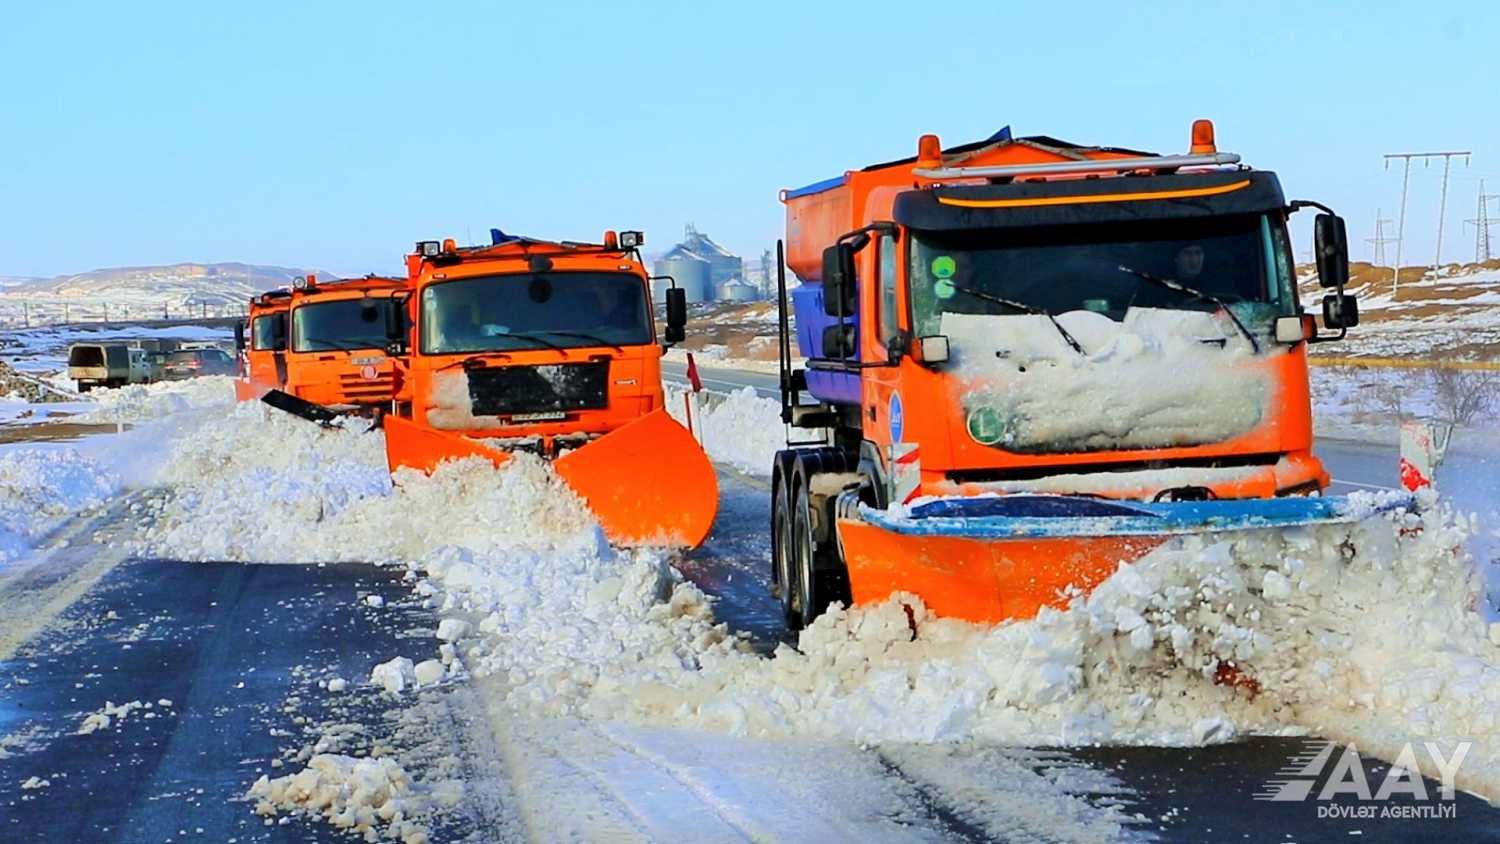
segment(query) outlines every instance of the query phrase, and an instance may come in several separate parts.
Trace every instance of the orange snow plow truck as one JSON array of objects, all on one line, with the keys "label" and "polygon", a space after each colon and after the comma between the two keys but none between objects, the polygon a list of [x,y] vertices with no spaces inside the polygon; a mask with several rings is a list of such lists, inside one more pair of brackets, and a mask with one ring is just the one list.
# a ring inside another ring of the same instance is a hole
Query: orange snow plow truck
[{"label": "orange snow plow truck", "polygon": [[[549,458],[558,476],[584,500],[611,541],[620,545],[697,546],[706,538],[717,510],[717,481],[712,465],[691,434],[666,412],[660,374],[663,345],[656,337],[649,278],[638,250],[644,239],[639,232],[605,233],[603,244],[558,243],[508,236],[496,228],[489,246],[457,247],[453,240],[420,242],[407,260],[409,297],[398,342],[408,369],[393,414],[384,420],[389,468],[410,467],[429,472],[446,459],[479,456],[501,466],[519,449]],[[687,313],[684,291],[674,287],[666,292],[666,343],[681,341]]]},{"label": "orange snow plow truck", "polygon": [[[944,150],[932,134],[919,139],[916,157],[866,168],[781,195],[787,218],[786,264],[801,281],[792,291],[780,277],[782,415],[803,439],[777,454],[773,465],[772,578],[790,627],[807,625],[832,602],[874,603],[896,593],[915,593],[936,614],[982,622],[1026,618],[1095,587],[1119,568],[1184,535],[1354,521],[1357,509],[1343,498],[1320,496],[1330,477],[1313,451],[1307,344],[1342,337],[1358,320],[1356,301],[1342,290],[1348,273],[1344,221],[1317,202],[1286,202],[1276,177],[1217,150],[1211,122],[1197,121],[1187,154],[1163,155],[1000,133],[984,141]],[[1287,217],[1307,205],[1321,209],[1314,226],[1324,329],[1299,304]],[[805,369],[791,365],[789,298]]]},{"label": "orange snow plow truck", "polygon": [[274,291],[251,300],[248,343],[243,329],[236,341],[242,356],[242,378],[235,384],[239,400],[259,399],[279,409],[319,422],[327,423],[341,414],[378,412],[391,403],[401,377],[398,362],[386,353],[388,326],[393,321],[398,296],[406,290],[405,280],[375,276],[319,282],[315,275],[295,278],[291,291]]}]

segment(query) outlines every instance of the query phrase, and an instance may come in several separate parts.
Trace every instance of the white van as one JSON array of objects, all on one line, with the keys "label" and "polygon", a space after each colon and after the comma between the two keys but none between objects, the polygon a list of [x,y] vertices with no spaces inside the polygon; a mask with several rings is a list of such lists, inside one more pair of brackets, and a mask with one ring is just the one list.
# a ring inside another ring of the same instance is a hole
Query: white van
[{"label": "white van", "polygon": [[72,345],[69,350],[68,365],[68,376],[76,381],[80,392],[86,392],[97,386],[108,387],[124,386],[132,380],[131,350],[123,343],[82,343]]}]

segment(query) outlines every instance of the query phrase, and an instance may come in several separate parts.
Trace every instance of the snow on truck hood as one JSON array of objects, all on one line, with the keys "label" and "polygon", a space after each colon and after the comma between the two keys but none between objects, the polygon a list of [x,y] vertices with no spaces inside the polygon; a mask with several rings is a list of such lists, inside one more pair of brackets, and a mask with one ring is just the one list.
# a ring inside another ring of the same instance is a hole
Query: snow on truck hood
[{"label": "snow on truck hood", "polygon": [[1130,309],[1121,323],[1087,310],[1059,314],[1058,321],[1086,352],[1076,352],[1046,316],[943,314],[941,328],[953,351],[952,374],[968,437],[980,443],[1018,452],[1096,451],[1179,447],[1226,441],[1256,428],[1267,416],[1274,383],[1258,366],[1247,341],[1227,318],[1200,311]]}]

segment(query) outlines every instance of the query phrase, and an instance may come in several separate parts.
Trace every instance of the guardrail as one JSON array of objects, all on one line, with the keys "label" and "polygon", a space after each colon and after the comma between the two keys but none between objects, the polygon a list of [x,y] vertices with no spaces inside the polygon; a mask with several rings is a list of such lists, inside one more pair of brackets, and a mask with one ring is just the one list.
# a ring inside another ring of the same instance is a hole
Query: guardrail
[{"label": "guardrail", "polygon": [[1378,357],[1336,357],[1308,356],[1309,365],[1315,366],[1338,367],[1375,368],[1474,371],[1500,371],[1500,362],[1492,361],[1466,361],[1439,359],[1382,358]]},{"label": "guardrail", "polygon": [[211,305],[203,303],[192,304],[126,305],[107,303],[6,301],[0,299],[0,328],[29,328],[51,326],[152,323],[195,322],[211,319],[243,318],[246,314],[246,306],[238,304]]}]

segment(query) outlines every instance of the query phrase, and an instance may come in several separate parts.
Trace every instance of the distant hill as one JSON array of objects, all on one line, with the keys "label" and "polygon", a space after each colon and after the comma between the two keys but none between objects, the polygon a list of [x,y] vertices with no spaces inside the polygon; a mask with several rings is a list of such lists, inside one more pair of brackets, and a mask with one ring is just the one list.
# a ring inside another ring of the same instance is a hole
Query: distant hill
[{"label": "distant hill", "polygon": [[[1393,283],[1393,270],[1363,262],[1351,262],[1349,291],[1359,299],[1361,323],[1343,343],[1314,346],[1314,353],[1355,356],[1440,357],[1491,360],[1500,359],[1500,259],[1482,263],[1449,264],[1432,273],[1430,267],[1402,267],[1399,287]],[[1314,267],[1298,267],[1302,300],[1310,309],[1317,310],[1324,291],[1318,285]]]},{"label": "distant hill", "polygon": [[181,263],[169,265],[108,268],[44,279],[0,278],[0,300],[24,300],[37,303],[78,303],[107,302],[112,305],[142,306],[237,305],[264,291],[289,285],[293,279],[310,271],[302,269],[238,263]]}]

